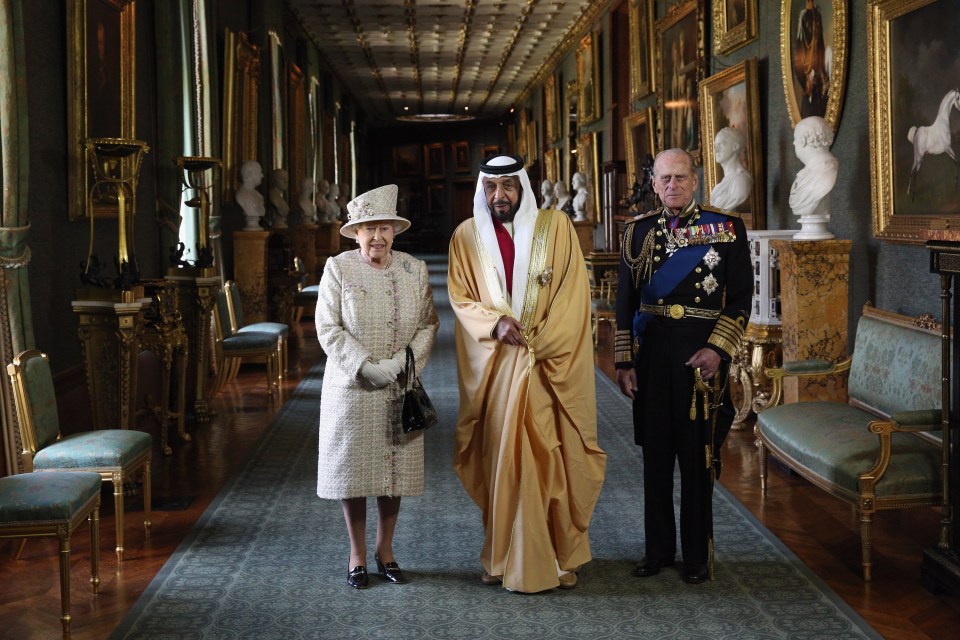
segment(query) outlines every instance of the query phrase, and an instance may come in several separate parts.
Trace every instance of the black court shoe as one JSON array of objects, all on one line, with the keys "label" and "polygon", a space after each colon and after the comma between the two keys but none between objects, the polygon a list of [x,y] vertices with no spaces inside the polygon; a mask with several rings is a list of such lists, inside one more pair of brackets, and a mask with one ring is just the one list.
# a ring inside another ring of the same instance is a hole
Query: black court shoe
[{"label": "black court shoe", "polygon": [[401,570],[396,562],[389,562],[385,564],[382,562],[378,554],[375,554],[375,560],[380,574],[389,582],[396,584],[406,583],[407,581]]},{"label": "black court shoe", "polygon": [[362,565],[358,565],[348,572],[347,583],[352,587],[356,589],[363,589],[368,587],[369,583],[368,573],[366,567]]}]

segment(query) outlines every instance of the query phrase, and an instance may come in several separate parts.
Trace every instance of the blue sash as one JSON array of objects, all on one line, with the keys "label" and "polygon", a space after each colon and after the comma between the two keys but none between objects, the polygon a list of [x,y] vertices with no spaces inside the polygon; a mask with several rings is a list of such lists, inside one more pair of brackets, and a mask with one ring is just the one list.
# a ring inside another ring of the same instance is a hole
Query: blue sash
[{"label": "blue sash", "polygon": [[[666,298],[702,259],[712,246],[708,244],[683,247],[677,250],[653,275],[648,285],[644,287],[641,296],[641,303],[646,304],[657,304],[658,300]],[[646,325],[652,315],[636,311],[633,321],[633,334],[639,356],[639,348]],[[724,221],[724,216],[710,211],[701,210],[699,224],[706,224]]]}]

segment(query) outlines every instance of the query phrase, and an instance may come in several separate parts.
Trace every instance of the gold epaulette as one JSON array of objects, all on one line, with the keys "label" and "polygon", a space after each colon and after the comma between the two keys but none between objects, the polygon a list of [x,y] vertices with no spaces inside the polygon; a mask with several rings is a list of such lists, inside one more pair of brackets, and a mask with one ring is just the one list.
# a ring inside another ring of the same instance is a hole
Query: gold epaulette
[{"label": "gold epaulette", "polygon": [[735,211],[725,211],[717,209],[707,206],[699,205],[700,212],[708,212],[734,218],[740,218],[741,214]]}]

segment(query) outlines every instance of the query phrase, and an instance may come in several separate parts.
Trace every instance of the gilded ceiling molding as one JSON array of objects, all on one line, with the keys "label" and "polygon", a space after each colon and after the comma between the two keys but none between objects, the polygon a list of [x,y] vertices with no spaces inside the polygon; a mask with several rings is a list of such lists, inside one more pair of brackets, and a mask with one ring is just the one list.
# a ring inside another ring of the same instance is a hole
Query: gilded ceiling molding
[{"label": "gilded ceiling molding", "polygon": [[520,11],[520,17],[512,32],[508,46],[505,49],[495,70],[491,81],[477,110],[478,113],[482,112],[490,98],[493,91],[500,79],[504,66],[514,50],[519,37],[523,30],[533,9],[539,0],[526,0],[525,4]]},{"label": "gilded ceiling molding", "polygon": [[535,90],[545,83],[546,79],[577,44],[583,36],[587,34],[598,21],[603,14],[613,4],[613,0],[595,0],[583,13],[579,19],[570,27],[560,42],[517,98],[516,104],[523,104]]},{"label": "gilded ceiling molding", "polygon": [[383,95],[389,110],[395,114],[390,97],[378,66],[374,58],[373,53],[356,11],[354,0],[343,0],[343,5],[349,16],[357,36],[357,40],[363,52],[378,87]]},{"label": "gilded ceiling molding", "polygon": [[464,8],[463,21],[461,25],[458,40],[458,48],[455,61],[453,75],[450,100],[447,111],[452,113],[456,106],[455,104],[462,73],[462,67],[466,49],[469,41],[470,26],[475,12],[476,4],[476,0],[466,0]]},{"label": "gilded ceiling molding", "polygon": [[415,0],[404,0],[404,11],[407,29],[407,36],[410,49],[410,57],[414,75],[414,79],[417,95],[418,112],[422,113],[424,106],[421,65],[420,63],[419,46],[416,27],[417,19],[416,4]]}]

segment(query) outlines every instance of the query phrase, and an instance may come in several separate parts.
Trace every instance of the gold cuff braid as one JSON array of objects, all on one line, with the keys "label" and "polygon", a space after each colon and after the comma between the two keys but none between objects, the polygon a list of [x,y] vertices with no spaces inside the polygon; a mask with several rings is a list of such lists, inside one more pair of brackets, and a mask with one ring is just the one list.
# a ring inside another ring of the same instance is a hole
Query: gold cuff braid
[{"label": "gold cuff braid", "polygon": [[631,346],[631,339],[630,330],[622,329],[618,329],[615,334],[614,343],[614,347],[615,363],[622,363],[633,362],[634,356]]},{"label": "gold cuff braid", "polygon": [[722,350],[732,359],[738,350],[744,333],[744,328],[741,323],[734,320],[727,316],[720,316],[708,341],[708,343]]}]

